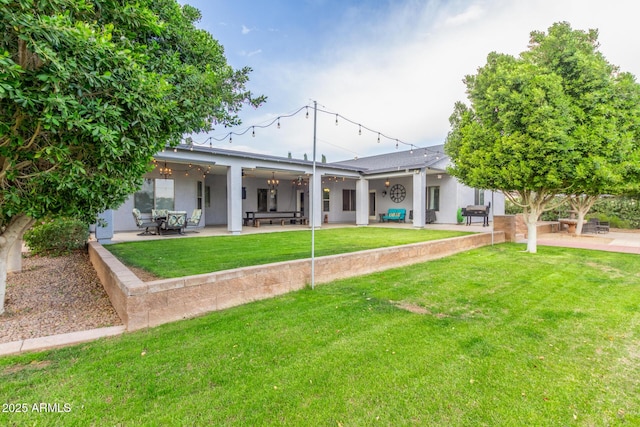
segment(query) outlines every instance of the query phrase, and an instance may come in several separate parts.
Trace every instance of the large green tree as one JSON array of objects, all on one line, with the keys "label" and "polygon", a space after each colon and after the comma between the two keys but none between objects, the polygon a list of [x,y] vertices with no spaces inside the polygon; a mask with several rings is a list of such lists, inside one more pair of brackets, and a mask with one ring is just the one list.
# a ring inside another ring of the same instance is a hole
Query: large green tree
[{"label": "large green tree", "polygon": [[568,23],[556,23],[546,32],[532,32],[529,49],[517,57],[495,53],[488,54],[487,64],[479,69],[477,74],[465,77],[470,106],[457,102],[450,120],[452,126],[444,149],[452,158],[451,173],[466,184],[475,187],[501,191],[514,203],[522,208],[528,231],[528,252],[537,252],[536,222],[544,211],[554,209],[571,195],[598,193],[607,188],[612,188],[623,179],[636,179],[637,165],[637,149],[638,105],[628,99],[637,100],[637,85],[630,74],[619,73],[616,67],[610,65],[598,50],[597,31],[593,30],[586,32],[572,29]]},{"label": "large green tree", "polygon": [[[606,101],[593,102],[587,93],[584,110],[587,110],[589,119],[582,122],[584,137],[591,145],[591,149],[584,154],[581,164],[577,166],[573,180],[573,187],[569,202],[572,208],[577,214],[578,223],[575,234],[581,234],[585,216],[602,194],[617,195],[637,192],[640,181],[639,177],[640,161],[640,92],[640,87],[629,73],[621,73],[616,76],[616,84],[602,91],[602,95],[607,96]],[[602,110],[603,114],[589,111],[594,108]],[[586,127],[593,120],[602,122]]]},{"label": "large green tree", "polygon": [[244,104],[258,105],[264,100],[245,90],[249,69],[234,70],[227,64],[222,47],[210,34],[193,26],[200,18],[200,11],[190,6],[181,6],[174,0],[140,0],[136,2],[108,0],[0,0],[0,174],[0,314],[4,311],[7,266],[17,254],[23,233],[38,219],[48,216],[73,216],[91,223],[99,212],[118,205],[137,189],[153,155],[166,146],[178,143],[185,133],[211,130],[214,123],[235,124],[239,122],[237,113]]}]

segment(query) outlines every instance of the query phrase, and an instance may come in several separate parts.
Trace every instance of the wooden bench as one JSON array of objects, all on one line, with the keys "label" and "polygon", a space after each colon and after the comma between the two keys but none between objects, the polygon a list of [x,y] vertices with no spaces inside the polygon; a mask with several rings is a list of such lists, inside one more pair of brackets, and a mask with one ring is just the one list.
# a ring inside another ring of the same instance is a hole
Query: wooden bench
[{"label": "wooden bench", "polygon": [[302,211],[275,211],[263,212],[247,211],[244,219],[243,220],[243,225],[248,226],[250,222],[254,227],[258,227],[262,224],[267,224],[265,223],[273,224],[274,222],[279,223],[283,226],[287,223],[294,224],[307,224],[307,218],[302,216]]},{"label": "wooden bench", "polygon": [[382,222],[396,221],[405,223],[406,209],[389,209],[386,215],[381,216]]}]

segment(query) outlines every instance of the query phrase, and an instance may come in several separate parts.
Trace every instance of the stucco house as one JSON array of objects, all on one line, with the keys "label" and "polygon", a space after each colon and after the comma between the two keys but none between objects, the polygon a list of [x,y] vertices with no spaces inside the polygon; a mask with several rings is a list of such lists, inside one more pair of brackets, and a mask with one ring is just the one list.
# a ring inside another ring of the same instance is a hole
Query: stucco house
[{"label": "stucco house", "polygon": [[406,209],[406,221],[420,228],[428,222],[443,223],[456,223],[456,209],[470,205],[485,205],[493,200],[491,213],[504,214],[504,196],[500,193],[468,188],[446,173],[449,162],[442,145],[331,163],[317,162],[315,169],[312,161],[184,144],[174,148],[168,148],[155,156],[154,169],[145,176],[143,188],[118,207],[101,215],[109,230],[117,232],[137,230],[131,211],[136,207],[144,215],[150,215],[152,209],[182,210],[190,213],[197,208],[203,210],[199,226],[225,226],[230,234],[240,234],[245,226],[246,212],[297,212],[318,227],[325,223],[349,223],[363,226],[380,221],[380,215],[392,208]]}]

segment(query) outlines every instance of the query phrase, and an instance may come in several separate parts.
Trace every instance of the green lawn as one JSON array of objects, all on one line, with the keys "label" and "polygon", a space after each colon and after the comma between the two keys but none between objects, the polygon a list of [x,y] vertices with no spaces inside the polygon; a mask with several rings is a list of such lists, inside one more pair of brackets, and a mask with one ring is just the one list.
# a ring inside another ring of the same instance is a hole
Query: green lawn
[{"label": "green lawn", "polygon": [[637,255],[543,247],[535,255],[524,253],[522,245],[504,244],[470,251],[428,263],[340,281],[192,319],[89,344],[42,353],[0,359],[0,393],[7,404],[25,403],[30,410],[34,403],[69,404],[69,413],[0,413],[0,425],[129,425],[220,425],[361,426],[365,425],[468,426],[563,426],[640,425],[640,259]]},{"label": "green lawn", "polygon": [[[142,268],[162,278],[179,277],[241,267],[298,259],[311,258],[311,231],[294,231],[232,236],[224,236],[181,239],[162,239],[123,243],[105,247],[127,265]],[[369,227],[316,230],[315,235],[315,256],[330,255],[453,237],[469,234],[464,232],[416,229],[402,229]]]}]

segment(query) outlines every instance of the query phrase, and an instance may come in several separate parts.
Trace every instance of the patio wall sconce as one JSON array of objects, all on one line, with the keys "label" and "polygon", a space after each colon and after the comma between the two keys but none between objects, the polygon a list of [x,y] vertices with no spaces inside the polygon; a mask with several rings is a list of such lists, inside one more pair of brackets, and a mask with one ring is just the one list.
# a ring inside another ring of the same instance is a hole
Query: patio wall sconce
[{"label": "patio wall sconce", "polygon": [[440,174],[438,174],[437,177],[438,179],[442,179],[442,175]]},{"label": "patio wall sconce", "polygon": [[383,190],[381,194],[382,194],[382,197],[385,197],[387,195],[387,191],[385,190]]},{"label": "patio wall sconce", "polygon": [[385,185],[384,183],[385,187],[389,188],[388,187],[390,186],[390,182],[389,179],[386,179],[385,181]]}]

